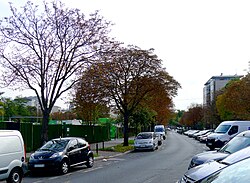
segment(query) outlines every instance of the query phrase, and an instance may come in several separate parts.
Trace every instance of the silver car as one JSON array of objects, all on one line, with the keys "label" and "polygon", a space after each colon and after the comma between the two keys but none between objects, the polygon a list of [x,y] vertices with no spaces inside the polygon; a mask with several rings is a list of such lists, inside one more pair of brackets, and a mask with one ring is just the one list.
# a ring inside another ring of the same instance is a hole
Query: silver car
[{"label": "silver car", "polygon": [[225,158],[229,155],[246,147],[250,146],[250,130],[242,132],[232,139],[225,145],[220,149],[216,151],[209,151],[198,154],[192,157],[191,161],[188,168],[189,169],[202,164],[208,161],[212,160],[219,161]]},{"label": "silver car", "polygon": [[158,140],[157,135],[153,132],[142,132],[140,133],[139,133],[136,137],[134,141],[134,149],[137,150],[153,150],[158,149]]},{"label": "silver car", "polygon": [[200,165],[195,167],[188,170],[181,179],[181,180],[178,181],[178,183],[197,183],[199,182],[210,175],[224,168],[242,160],[248,158],[250,158],[250,147],[246,147],[246,148],[240,150],[228,156],[224,159],[221,161],[217,161],[211,160],[211,161]]}]

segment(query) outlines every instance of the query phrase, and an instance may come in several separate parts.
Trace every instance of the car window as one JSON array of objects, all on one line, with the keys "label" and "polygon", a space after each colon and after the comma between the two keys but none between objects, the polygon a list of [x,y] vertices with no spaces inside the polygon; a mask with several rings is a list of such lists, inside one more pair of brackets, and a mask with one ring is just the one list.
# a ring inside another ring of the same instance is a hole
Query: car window
[{"label": "car window", "polygon": [[68,149],[71,150],[75,149],[79,146],[77,144],[77,140],[75,139],[71,141],[70,142]]},{"label": "car window", "polygon": [[155,132],[164,132],[164,128],[155,128]]},{"label": "car window", "polygon": [[58,151],[62,151],[67,145],[69,141],[70,140],[53,140],[49,141],[38,150],[47,150]]},{"label": "car window", "polygon": [[217,133],[226,133],[231,126],[232,125],[219,125],[215,130],[214,132]]},{"label": "car window", "polygon": [[228,133],[230,135],[232,135],[238,132],[238,126],[232,126]]},{"label": "car window", "polygon": [[250,156],[250,147],[249,147],[242,149],[230,155],[221,161],[222,163],[227,164],[232,164],[239,161],[243,159],[249,158]]},{"label": "car window", "polygon": [[152,133],[141,133],[143,134],[138,134],[137,137],[137,139],[148,139],[152,138]]},{"label": "car window", "polygon": [[250,162],[250,158],[244,160],[227,167],[223,169],[219,172],[217,172],[213,174],[207,178],[200,182],[203,183],[245,183],[249,182],[250,178],[250,173],[249,175],[250,169],[250,165],[249,167]]},{"label": "car window", "polygon": [[79,137],[78,141],[78,145],[81,149],[81,147],[85,147],[87,144],[87,143],[84,139],[80,139]]},{"label": "car window", "polygon": [[218,151],[223,152],[225,152],[230,153],[230,154],[235,152],[246,147],[250,146],[250,138],[248,137],[241,136],[237,137],[237,136],[235,137],[231,140],[224,146]]}]

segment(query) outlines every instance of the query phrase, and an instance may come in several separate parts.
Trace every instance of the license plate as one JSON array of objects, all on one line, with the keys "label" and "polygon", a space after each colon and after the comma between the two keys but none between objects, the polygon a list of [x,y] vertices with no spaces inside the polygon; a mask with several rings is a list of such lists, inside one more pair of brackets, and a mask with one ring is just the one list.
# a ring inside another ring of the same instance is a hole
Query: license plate
[{"label": "license plate", "polygon": [[45,167],[45,165],[43,164],[35,164],[34,167],[39,168]]},{"label": "license plate", "polygon": [[140,147],[145,147],[145,145],[140,145]]},{"label": "license plate", "polygon": [[212,143],[208,143],[208,145],[212,145]]}]

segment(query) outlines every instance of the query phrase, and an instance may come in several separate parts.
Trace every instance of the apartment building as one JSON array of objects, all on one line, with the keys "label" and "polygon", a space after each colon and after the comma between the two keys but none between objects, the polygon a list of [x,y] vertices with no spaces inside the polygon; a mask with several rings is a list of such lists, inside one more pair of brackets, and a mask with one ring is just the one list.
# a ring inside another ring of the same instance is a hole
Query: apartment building
[{"label": "apartment building", "polygon": [[206,106],[212,103],[212,102],[215,98],[215,96],[216,92],[223,88],[229,81],[234,79],[238,79],[244,76],[242,75],[224,75],[222,74],[218,76],[213,76],[204,84],[203,93],[203,105]]}]

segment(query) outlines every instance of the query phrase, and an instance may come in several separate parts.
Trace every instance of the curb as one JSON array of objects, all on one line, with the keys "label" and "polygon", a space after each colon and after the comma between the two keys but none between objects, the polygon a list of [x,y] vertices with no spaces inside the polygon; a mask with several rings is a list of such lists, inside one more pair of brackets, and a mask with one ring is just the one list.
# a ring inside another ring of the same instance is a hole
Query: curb
[{"label": "curb", "polygon": [[122,155],[130,153],[134,151],[135,150],[130,150],[128,151],[127,151],[123,153],[118,153],[114,155],[104,156],[100,156],[93,159],[97,161],[98,161],[106,159],[108,159],[121,156]]}]

